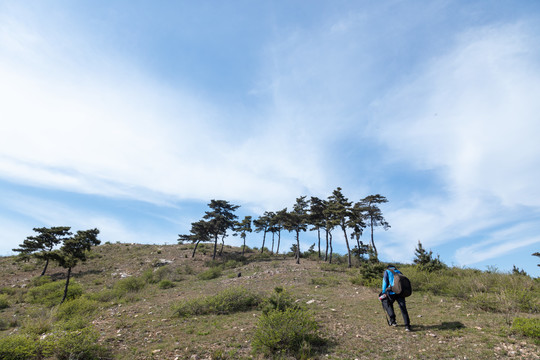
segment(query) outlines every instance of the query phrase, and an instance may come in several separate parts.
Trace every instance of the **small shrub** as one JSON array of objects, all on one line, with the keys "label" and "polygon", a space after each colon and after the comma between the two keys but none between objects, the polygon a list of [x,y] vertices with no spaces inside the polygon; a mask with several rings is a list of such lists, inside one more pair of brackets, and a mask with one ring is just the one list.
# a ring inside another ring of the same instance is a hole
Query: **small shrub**
[{"label": "small shrub", "polygon": [[0,310],[8,308],[10,306],[9,304],[7,295],[3,294],[1,294],[0,297]]},{"label": "small shrub", "polygon": [[159,281],[158,287],[161,289],[167,289],[172,288],[176,285],[173,282],[167,279],[166,279]]},{"label": "small shrub", "polygon": [[334,277],[327,277],[323,276],[323,277],[312,278],[311,280],[311,284],[313,285],[326,286],[336,286],[340,284],[339,279]]},{"label": "small shrub", "polygon": [[284,311],[288,309],[298,309],[299,306],[288,292],[284,291],[282,287],[276,287],[270,297],[265,300],[262,305],[262,310],[263,314],[267,314],[272,311]]},{"label": "small shrub", "polygon": [[3,294],[11,296],[15,295],[17,293],[17,289],[9,287],[2,287],[0,290],[0,294]]},{"label": "small shrub", "polygon": [[28,316],[22,320],[21,331],[26,334],[32,336],[36,336],[44,334],[48,332],[53,328],[54,321],[53,310],[45,310],[37,308],[29,311]]},{"label": "small shrub", "polygon": [[228,269],[233,269],[237,268],[244,265],[243,264],[243,263],[239,261],[235,260],[228,260],[224,265],[225,268]]},{"label": "small shrub", "polygon": [[35,263],[26,263],[22,265],[21,270],[25,272],[31,272],[36,270],[37,268],[37,264]]},{"label": "small shrub", "polygon": [[119,299],[123,294],[116,290],[112,289],[104,289],[100,291],[95,293],[90,294],[89,297],[92,301],[93,300],[100,302],[110,302]]},{"label": "small shrub", "polygon": [[[63,297],[65,286],[65,281],[56,281],[54,282],[48,282],[42,285],[29,289],[25,298],[27,302],[35,304],[40,304],[51,307],[59,304]],[[82,295],[83,291],[81,285],[73,281],[71,281],[68,288],[67,300],[74,299]]]},{"label": "small shrub", "polygon": [[145,283],[142,279],[135,277],[127,277],[119,280],[113,285],[113,289],[118,291],[122,295],[127,293],[134,292],[132,293],[138,292],[145,287]]},{"label": "small shrub", "polygon": [[474,293],[467,299],[467,303],[476,309],[481,310],[492,312],[500,312],[500,305],[497,299],[493,294],[485,293]]},{"label": "small shrub", "polygon": [[338,264],[336,264],[323,263],[320,267],[322,271],[335,272],[346,272],[347,270],[347,268]]},{"label": "small shrub", "polygon": [[259,319],[253,338],[252,345],[254,351],[268,356],[285,355],[292,356],[298,359],[307,359],[313,354],[313,348],[321,346],[325,342],[317,335],[318,326],[316,322],[307,311],[300,309],[294,309],[290,308],[284,311],[271,311]]},{"label": "small shrub", "polygon": [[221,276],[222,272],[221,268],[217,267],[213,267],[199,274],[198,277],[201,280],[209,280],[217,278]]},{"label": "small shrub", "polygon": [[146,283],[153,284],[157,283],[159,281],[156,281],[154,277],[154,273],[153,269],[148,269],[144,271],[142,275],[142,278]]},{"label": "small shrub", "polygon": [[29,285],[32,287],[37,287],[52,282],[52,280],[50,276],[45,275],[43,276],[38,276],[31,279]]},{"label": "small shrub", "polygon": [[0,359],[7,360],[25,360],[36,359],[40,358],[39,345],[34,338],[27,335],[23,335],[17,334],[18,335],[13,335],[2,338],[0,338]]},{"label": "small shrub", "polygon": [[195,272],[193,268],[188,264],[185,264],[183,269],[183,273],[187,275],[191,275],[195,274]]},{"label": "small shrub", "polygon": [[165,279],[172,280],[171,276],[173,275],[173,269],[169,266],[163,266],[161,267],[160,267],[154,271],[154,279],[158,282]]},{"label": "small shrub", "polygon": [[43,353],[44,357],[53,357],[59,360],[70,360],[75,359],[96,360],[106,358],[110,356],[108,349],[98,343],[99,333],[92,328],[83,328],[85,329],[70,331],[60,331],[48,336],[42,341]]},{"label": "small shrub", "polygon": [[196,315],[215,314],[227,314],[249,310],[258,306],[262,301],[262,297],[245,289],[245,288],[240,287],[238,288],[229,288],[213,296],[195,299],[190,301],[187,301],[175,307],[173,310],[174,316],[184,317]]},{"label": "small shrub", "polygon": [[68,301],[64,303],[59,306],[56,312],[56,318],[59,320],[69,320],[77,316],[88,318],[95,314],[98,308],[98,304],[96,301],[82,297],[72,300]]},{"label": "small shrub", "polygon": [[533,338],[538,345],[540,342],[540,319],[526,318],[515,318],[512,325],[512,331],[519,334],[529,337]]}]

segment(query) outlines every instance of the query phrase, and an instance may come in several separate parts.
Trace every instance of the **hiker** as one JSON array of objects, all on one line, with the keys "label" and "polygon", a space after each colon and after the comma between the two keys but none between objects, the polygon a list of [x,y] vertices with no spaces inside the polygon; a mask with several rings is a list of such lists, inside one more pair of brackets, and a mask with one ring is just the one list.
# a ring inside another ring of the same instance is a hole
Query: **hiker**
[{"label": "hiker", "polygon": [[383,306],[390,318],[389,325],[393,326],[397,326],[396,317],[393,306],[393,302],[397,301],[403,317],[405,328],[407,332],[411,331],[409,315],[406,306],[405,298],[402,294],[397,294],[391,290],[391,287],[394,286],[394,273],[402,274],[394,265],[388,265],[386,270],[383,272],[382,291],[380,297]]}]

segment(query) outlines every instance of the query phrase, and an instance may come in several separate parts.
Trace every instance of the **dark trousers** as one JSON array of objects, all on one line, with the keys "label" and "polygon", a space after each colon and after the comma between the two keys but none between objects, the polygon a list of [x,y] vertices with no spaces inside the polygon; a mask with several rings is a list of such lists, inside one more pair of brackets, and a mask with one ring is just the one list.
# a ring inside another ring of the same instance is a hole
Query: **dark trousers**
[{"label": "dark trousers", "polygon": [[394,311],[393,304],[396,300],[398,304],[403,317],[405,327],[406,326],[410,326],[410,321],[408,313],[406,306],[405,298],[399,295],[392,294],[394,295],[389,295],[384,299],[382,301],[383,306],[387,312],[389,316],[392,323],[396,321],[396,316]]}]

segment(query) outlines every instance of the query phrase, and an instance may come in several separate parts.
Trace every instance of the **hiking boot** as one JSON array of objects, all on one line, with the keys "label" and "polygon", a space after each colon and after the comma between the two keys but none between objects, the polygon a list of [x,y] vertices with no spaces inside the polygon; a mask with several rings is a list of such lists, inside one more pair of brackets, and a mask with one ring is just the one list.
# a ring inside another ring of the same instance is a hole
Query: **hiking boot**
[{"label": "hiking boot", "polygon": [[406,332],[411,332],[412,330],[410,326],[406,326],[405,329]]},{"label": "hiking boot", "polygon": [[397,327],[397,323],[395,321],[390,324],[390,325],[394,327]]}]

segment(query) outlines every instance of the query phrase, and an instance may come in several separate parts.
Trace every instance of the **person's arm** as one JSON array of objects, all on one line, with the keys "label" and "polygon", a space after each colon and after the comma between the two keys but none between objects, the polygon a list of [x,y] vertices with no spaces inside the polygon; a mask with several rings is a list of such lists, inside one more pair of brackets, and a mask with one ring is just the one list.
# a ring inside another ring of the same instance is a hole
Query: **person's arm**
[{"label": "person's arm", "polygon": [[384,272],[382,284],[382,291],[383,295],[385,293],[388,286],[389,286],[388,272],[386,269]]}]

